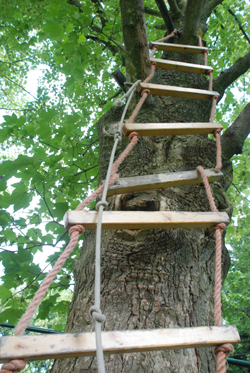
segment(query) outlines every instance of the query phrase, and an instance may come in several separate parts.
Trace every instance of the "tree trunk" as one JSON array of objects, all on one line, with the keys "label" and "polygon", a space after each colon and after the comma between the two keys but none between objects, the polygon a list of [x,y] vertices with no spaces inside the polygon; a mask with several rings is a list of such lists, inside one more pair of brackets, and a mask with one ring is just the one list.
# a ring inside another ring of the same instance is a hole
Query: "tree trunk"
[{"label": "tree trunk", "polygon": [[[213,229],[124,230],[102,232],[102,293],[101,308],[107,319],[104,330],[144,329],[203,326],[214,325],[213,307],[215,243]],[[150,137],[139,138],[137,145],[121,166],[119,171],[120,177],[191,170],[195,170],[198,165],[208,168],[214,168],[216,160],[216,150],[215,141],[205,136],[190,136]],[[170,372],[201,373],[215,372],[215,359],[212,347],[199,349],[177,350],[105,356],[106,372]],[[210,211],[209,205],[203,184],[199,184],[145,192],[121,195],[109,198],[109,210],[152,211]],[[89,232],[86,237],[81,255],[75,266],[75,292],[68,318],[67,332],[94,331],[94,324],[89,314],[89,307],[94,304],[94,282],[95,232]],[[208,122],[212,102],[155,96],[148,98],[135,121],[139,122]],[[104,179],[114,138],[106,135],[114,133],[122,112],[122,108],[113,108],[97,122],[101,147],[99,160],[100,166],[100,180]],[[207,89],[208,83],[205,77],[197,74],[181,73],[157,69],[153,82],[156,83]],[[97,372],[96,357],[59,360],[55,363],[52,372]],[[225,175],[220,182],[212,183],[216,204],[219,210],[231,213],[231,205],[225,193],[231,182],[232,170],[230,163],[225,163],[222,170]],[[202,63],[200,56],[171,54],[163,57],[195,63]],[[223,253],[223,278],[229,268],[229,257],[224,246]],[[130,141],[123,137],[117,156]]]}]

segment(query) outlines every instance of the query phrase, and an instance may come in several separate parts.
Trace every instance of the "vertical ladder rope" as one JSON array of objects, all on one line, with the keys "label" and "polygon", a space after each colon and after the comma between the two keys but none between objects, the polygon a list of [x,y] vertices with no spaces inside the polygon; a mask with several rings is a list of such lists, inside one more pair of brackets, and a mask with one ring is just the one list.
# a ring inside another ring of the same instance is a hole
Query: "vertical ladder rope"
[{"label": "vertical ladder rope", "polygon": [[105,365],[103,353],[101,333],[101,323],[106,321],[106,317],[102,314],[101,309],[101,242],[102,222],[102,218],[104,207],[108,205],[106,200],[108,184],[111,176],[112,176],[112,172],[115,154],[118,144],[121,139],[120,128],[123,123],[130,102],[136,86],[135,84],[132,89],[124,109],[117,133],[115,135],[113,148],[111,154],[108,168],[106,178],[106,186],[103,191],[102,196],[102,200],[97,204],[97,208],[99,212],[98,217],[98,221],[96,231],[95,261],[95,302],[94,306],[90,307],[90,313],[95,321],[96,350],[97,364],[99,373],[105,373]]},{"label": "vertical ladder rope", "polygon": [[[221,291],[222,283],[221,276],[221,270],[222,262],[221,264],[222,250],[222,233],[226,226],[224,223],[221,223],[216,225],[213,229],[215,234],[216,241],[215,250],[215,275],[214,298],[214,312],[215,324],[218,326],[222,325],[222,314]],[[232,344],[223,344],[215,348],[215,352],[217,361],[217,368],[216,373],[226,373],[226,360],[229,353],[234,351]],[[205,172],[202,166],[198,166],[197,171],[201,174],[211,209],[214,212],[218,212],[214,199],[211,188],[209,183]]]},{"label": "vertical ladder rope", "polygon": [[[117,170],[120,164],[125,158],[136,143],[138,138],[138,133],[131,133],[130,136],[131,142],[125,152],[124,151],[115,163],[114,162],[115,153],[118,143],[121,139],[121,132],[125,116],[133,94],[138,82],[136,82],[133,86],[124,109],[119,125],[118,130],[115,135],[113,148],[111,154],[104,188],[101,201],[97,205],[99,211],[96,232],[95,266],[95,305],[90,308],[90,312],[95,321],[96,343],[96,352],[98,368],[98,373],[105,373],[105,365],[101,337],[101,323],[107,320],[101,311],[100,305],[101,299],[101,240],[102,222],[102,218],[104,207],[108,205],[106,200],[109,181],[112,174],[112,169]],[[141,98],[132,113],[128,121],[129,123],[133,122],[144,102],[150,92],[148,90],[144,90],[141,94]],[[151,74],[143,81],[146,82],[151,80],[154,75],[156,65],[153,63],[151,66]]]}]

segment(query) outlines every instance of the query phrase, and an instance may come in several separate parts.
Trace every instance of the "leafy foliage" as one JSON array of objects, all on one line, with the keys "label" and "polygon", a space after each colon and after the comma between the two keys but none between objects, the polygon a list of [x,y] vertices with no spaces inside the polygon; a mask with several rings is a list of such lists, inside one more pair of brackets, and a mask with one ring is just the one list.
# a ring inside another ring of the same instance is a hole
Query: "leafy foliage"
[{"label": "leafy foliage", "polygon": [[[112,106],[110,99],[120,91],[110,78],[110,73],[118,67],[125,74],[123,44],[118,0],[100,2],[92,0],[77,1],[43,0],[38,2],[34,0],[12,1],[2,0],[0,67],[2,96],[0,105],[4,115],[0,130],[1,154],[0,179],[0,220],[1,260],[4,271],[0,287],[1,299],[1,311],[0,322],[8,321],[15,324],[23,312],[46,273],[68,241],[68,236],[63,227],[62,221],[64,213],[69,209],[73,209],[91,190],[96,188],[98,180],[98,139],[95,121]],[[249,222],[249,138],[243,154],[234,158],[235,170],[234,186],[230,189],[230,199],[235,202],[234,220],[228,231],[228,242],[232,250],[232,266],[224,290],[224,312],[226,320],[235,323],[246,337],[247,342],[243,345],[240,353],[247,354],[250,330],[247,322],[250,316],[248,285],[249,281],[247,248],[250,238],[245,229]],[[249,5],[247,1],[226,0],[211,14],[206,37],[211,51],[211,62],[217,75],[246,53],[249,43],[239,26],[239,21],[247,36],[250,32],[247,20]],[[61,316],[67,314],[70,299],[61,301],[60,293],[74,284],[72,276],[75,259],[79,253],[78,248],[59,274],[50,292],[36,314],[36,320],[48,318],[48,310]],[[240,113],[249,94],[249,75],[245,74],[228,89],[217,111],[217,119],[227,127]],[[146,14],[149,39],[154,40],[162,36],[163,21],[158,17]],[[30,94],[26,86],[28,71],[42,68],[36,95]],[[41,259],[44,247],[52,250],[43,269],[34,260],[39,252]],[[154,0],[145,0],[145,7],[157,10]],[[9,149],[13,149],[14,155],[3,155]],[[53,327],[64,328],[58,320]],[[238,22],[229,10],[236,15]]]}]

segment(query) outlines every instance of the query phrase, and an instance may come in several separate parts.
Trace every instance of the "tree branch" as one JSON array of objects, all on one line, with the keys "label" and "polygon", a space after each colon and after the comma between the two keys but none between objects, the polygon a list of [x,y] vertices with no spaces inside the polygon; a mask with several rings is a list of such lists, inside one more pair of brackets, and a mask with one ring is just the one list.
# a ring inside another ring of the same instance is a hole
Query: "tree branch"
[{"label": "tree branch", "polygon": [[11,79],[5,76],[2,77],[5,79],[6,79],[12,83],[16,85],[28,94],[33,98],[38,101],[38,99],[29,92],[19,84]]},{"label": "tree branch", "polygon": [[156,3],[159,9],[166,26],[167,29],[170,34],[174,29],[174,26],[173,21],[169,13],[164,0],[155,0]]},{"label": "tree branch", "polygon": [[184,12],[185,8],[186,5],[185,0],[176,0],[177,4],[177,6],[178,6],[180,10]]},{"label": "tree branch", "polygon": [[221,143],[223,156],[228,160],[235,154],[241,154],[245,139],[249,135],[250,131],[250,102],[244,109],[231,126],[225,131],[221,137]]},{"label": "tree branch", "polygon": [[235,13],[233,13],[233,11],[229,8],[228,7],[228,12],[232,15],[238,24],[239,26],[239,28],[242,32],[244,36],[250,45],[250,40],[248,36],[244,30],[242,25],[241,24],[241,23]]},{"label": "tree branch", "polygon": [[177,4],[176,0],[168,0],[168,3],[170,7],[170,11],[173,19],[175,19],[180,18],[183,14],[181,10],[179,8]]},{"label": "tree branch", "polygon": [[205,6],[205,18],[207,19],[211,14],[214,8],[223,2],[223,0],[210,0]]},{"label": "tree branch", "polygon": [[197,37],[198,31],[200,24],[201,16],[203,12],[204,6],[204,0],[196,1],[198,0],[188,0],[185,12],[185,15],[183,29],[181,38],[182,42],[190,44],[195,44],[195,40],[197,43]]},{"label": "tree branch", "polygon": [[126,77],[128,82],[133,82],[139,79],[144,80],[149,74],[150,70],[149,55],[148,42],[146,30],[144,8],[143,4],[143,0],[120,0],[120,4],[122,27],[124,43],[125,47],[126,65]]},{"label": "tree branch", "polygon": [[109,101],[110,101],[115,98],[119,96],[123,91],[122,89],[118,89],[120,90],[118,91],[111,97],[106,100],[100,101],[100,105],[103,106]]},{"label": "tree branch", "polygon": [[144,8],[144,12],[147,14],[152,15],[156,17],[162,18],[162,17],[161,13],[157,10],[155,10],[145,6]]},{"label": "tree branch", "polygon": [[119,52],[120,48],[124,53],[124,51],[119,45],[117,46],[113,44],[111,43],[113,42],[103,40],[96,36],[88,35],[87,34],[86,39],[90,39],[101,44],[102,44],[114,55]]},{"label": "tree branch", "polygon": [[214,80],[213,85],[214,89],[218,91],[221,94],[220,99],[221,99],[224,93],[225,89],[229,86],[238,78],[246,72],[250,67],[250,52],[243,57],[238,59],[231,67],[224,71]]}]

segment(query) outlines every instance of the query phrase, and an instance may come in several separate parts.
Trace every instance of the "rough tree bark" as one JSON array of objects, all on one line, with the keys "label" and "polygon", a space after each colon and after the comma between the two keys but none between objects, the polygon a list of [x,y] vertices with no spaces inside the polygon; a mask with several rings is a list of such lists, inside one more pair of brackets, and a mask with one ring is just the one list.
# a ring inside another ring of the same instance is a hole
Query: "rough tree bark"
[{"label": "rough tree bark", "polygon": [[[213,306],[215,245],[213,229],[170,229],[168,230],[133,230],[103,231],[102,240],[102,295],[101,308],[107,319],[104,330],[115,330],[201,326],[214,325]],[[214,168],[216,160],[216,151],[215,142],[206,136],[179,136],[140,138],[135,148],[119,169],[120,177],[189,170],[195,170],[198,165],[208,168]],[[113,355],[105,357],[107,372],[167,372],[204,373],[215,372],[215,359],[212,348],[177,350],[165,352]],[[163,210],[176,211],[210,211],[204,187],[200,184],[118,196],[109,198],[109,210],[132,211],[142,210],[149,211]],[[80,332],[93,330],[94,324],[89,314],[89,307],[94,304],[94,266],[95,232],[89,232],[86,237],[81,255],[75,266],[75,292],[68,318],[67,332]],[[155,96],[147,100],[135,121],[140,122],[209,122],[211,102]],[[132,82],[146,74],[149,66],[146,56],[145,46],[147,42],[145,34],[142,40],[137,39],[135,19],[140,19],[139,29],[144,31],[142,0],[121,0],[121,4],[128,74]],[[100,180],[104,180],[113,140],[110,136],[106,136],[107,132],[114,133],[122,112],[122,108],[113,108],[97,122],[100,144]],[[207,78],[198,74],[180,73],[158,69],[153,80],[156,83],[199,88],[208,86]],[[232,180],[232,168],[228,156],[223,163],[223,178],[218,182],[212,184],[217,208],[231,215],[232,207],[225,193]],[[55,363],[52,372],[97,372],[96,357],[59,360]],[[192,40],[198,41],[194,34],[198,29],[200,20],[205,11],[210,13],[212,0],[195,10],[193,19],[185,18],[184,27]],[[164,58],[196,63],[202,63],[202,58],[198,55],[189,55],[168,53]],[[169,3],[175,19],[179,11],[179,17],[183,18],[184,13],[174,0]],[[223,252],[223,278],[225,278],[229,265],[229,257],[225,246]],[[129,142],[124,137],[117,153],[121,152]],[[186,8],[186,16],[190,17],[190,7]],[[186,35],[182,35],[182,39],[188,39]],[[192,5],[193,1],[189,1],[188,6]],[[178,44],[179,39],[173,41]]]}]

